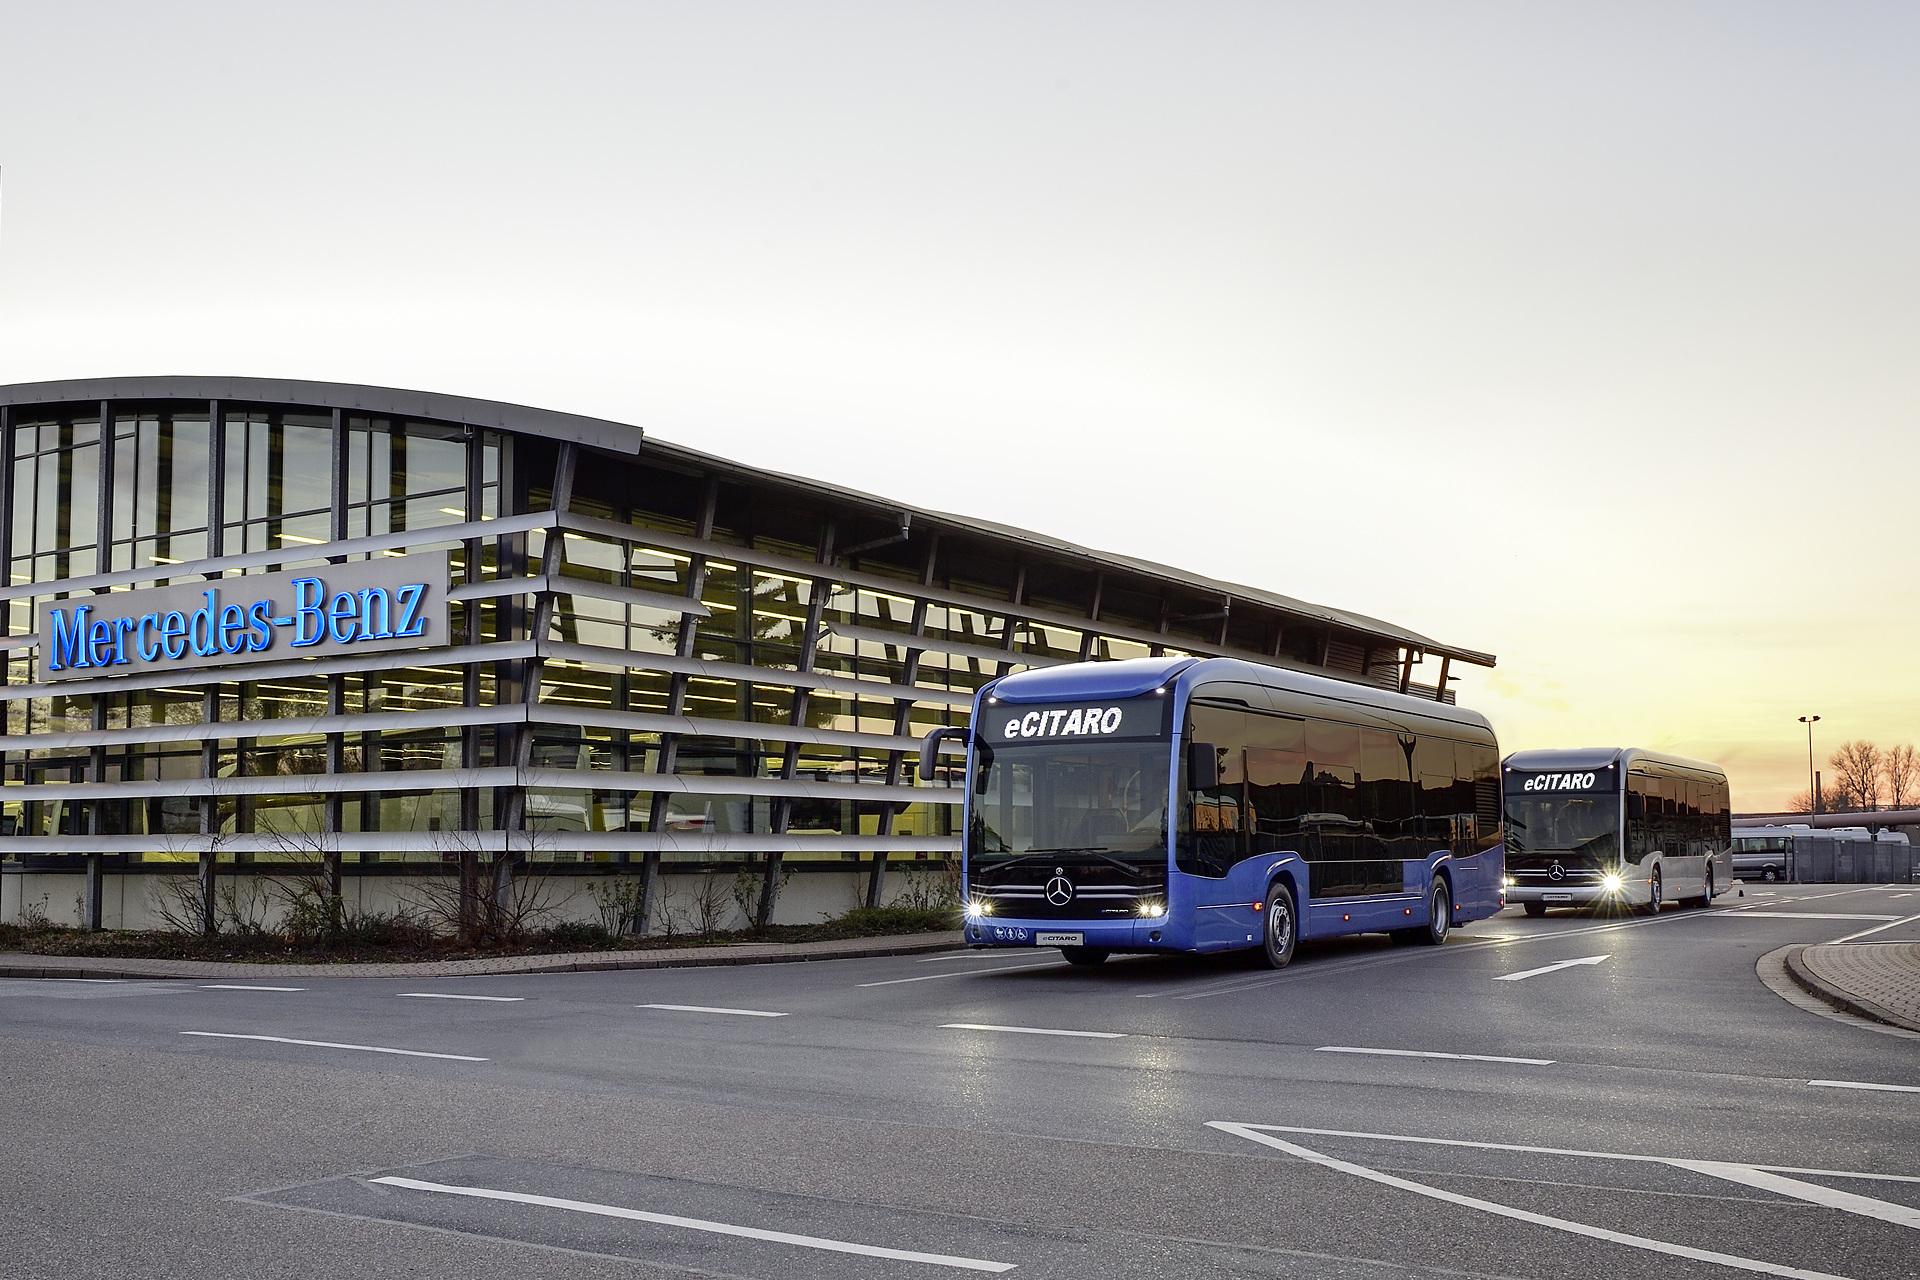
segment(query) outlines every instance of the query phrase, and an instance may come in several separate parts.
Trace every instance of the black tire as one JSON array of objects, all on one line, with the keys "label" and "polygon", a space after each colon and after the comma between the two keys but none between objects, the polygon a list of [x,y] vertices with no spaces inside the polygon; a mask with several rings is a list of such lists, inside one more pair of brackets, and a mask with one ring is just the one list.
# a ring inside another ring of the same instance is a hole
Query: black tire
[{"label": "black tire", "polygon": [[1772,867],[1768,867],[1763,870],[1761,878],[1763,882],[1771,884],[1777,882],[1779,878],[1778,870]]},{"label": "black tire", "polygon": [[1660,869],[1657,865],[1650,873],[1650,900],[1645,909],[1648,915],[1657,916],[1661,911],[1663,904],[1662,892],[1663,888]]},{"label": "black tire", "polygon": [[1544,902],[1530,901],[1522,904],[1525,914],[1529,917],[1537,918],[1542,917],[1546,914],[1547,908]]},{"label": "black tire", "polygon": [[1270,887],[1264,909],[1261,954],[1266,967],[1277,969],[1286,967],[1292,960],[1297,942],[1298,924],[1295,901],[1291,891],[1285,884],[1277,883]]},{"label": "black tire", "polygon": [[1445,880],[1436,879],[1431,889],[1429,901],[1430,911],[1429,920],[1426,927],[1418,932],[1418,941],[1425,945],[1439,945],[1445,943],[1451,928],[1451,900],[1449,887]]},{"label": "black tire", "polygon": [[1714,876],[1713,869],[1710,864],[1706,870],[1702,894],[1693,904],[1700,909],[1706,909],[1711,907],[1714,894]]},{"label": "black tire", "polygon": [[1099,966],[1108,959],[1110,953],[1107,949],[1081,946],[1082,947],[1060,947],[1062,956],[1072,965],[1087,967]]}]

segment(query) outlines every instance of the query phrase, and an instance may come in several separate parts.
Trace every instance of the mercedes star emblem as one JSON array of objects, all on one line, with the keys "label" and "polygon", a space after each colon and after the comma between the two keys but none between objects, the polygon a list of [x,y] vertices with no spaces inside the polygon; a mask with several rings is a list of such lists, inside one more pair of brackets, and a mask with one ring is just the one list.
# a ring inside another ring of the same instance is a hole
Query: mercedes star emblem
[{"label": "mercedes star emblem", "polygon": [[1558,881],[1562,880],[1565,874],[1564,869],[1560,863],[1556,862],[1549,868],[1548,875],[1551,880]]},{"label": "mercedes star emblem", "polygon": [[1045,894],[1048,903],[1055,907],[1063,907],[1070,903],[1074,896],[1074,886],[1064,875],[1057,874],[1046,883]]}]

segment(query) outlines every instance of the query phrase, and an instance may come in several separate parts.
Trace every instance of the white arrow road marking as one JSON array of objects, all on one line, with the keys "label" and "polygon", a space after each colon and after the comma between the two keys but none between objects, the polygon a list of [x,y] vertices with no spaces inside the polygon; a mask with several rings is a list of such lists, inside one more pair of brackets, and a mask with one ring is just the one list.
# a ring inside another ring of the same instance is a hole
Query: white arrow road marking
[{"label": "white arrow road marking", "polygon": [[625,1208],[617,1206],[470,1186],[436,1183],[394,1176],[370,1179],[373,1183],[412,1190],[561,1209],[576,1212],[855,1255],[914,1262],[982,1272],[1001,1273],[1012,1270],[1016,1264],[881,1247]]},{"label": "white arrow road marking", "polygon": [[1798,1268],[1651,1239],[1540,1214],[1418,1183],[1319,1153],[1259,1131],[1260,1126],[1211,1121],[1208,1126],[1263,1144],[1324,1167],[1409,1192],[1508,1218],[1608,1242],[1735,1269],[1802,1280],[1845,1280],[1832,1274]]},{"label": "white arrow road marking", "polygon": [[203,1031],[181,1031],[182,1035],[200,1037],[269,1042],[289,1045],[370,1052],[383,1054],[473,1062],[487,1062],[489,1058],[346,1043],[324,1042],[257,1034],[219,1033]]},{"label": "white arrow road marking", "polygon": [[1811,1203],[1913,1228],[1920,1229],[1920,1209],[1825,1187],[1743,1165],[1720,1162],[1673,1159],[1666,1162],[1670,1165]]},{"label": "white arrow road marking", "polygon": [[1532,1065],[1553,1065],[1555,1060],[1431,1051],[1417,1051],[1398,1049],[1337,1046],[1321,1046],[1316,1048],[1315,1052],[1442,1059]]},{"label": "white arrow road marking", "polygon": [[1524,971],[1497,976],[1494,980],[1503,981],[1517,981],[1572,967],[1597,965],[1609,958],[1609,953],[1595,956],[1571,959]]}]

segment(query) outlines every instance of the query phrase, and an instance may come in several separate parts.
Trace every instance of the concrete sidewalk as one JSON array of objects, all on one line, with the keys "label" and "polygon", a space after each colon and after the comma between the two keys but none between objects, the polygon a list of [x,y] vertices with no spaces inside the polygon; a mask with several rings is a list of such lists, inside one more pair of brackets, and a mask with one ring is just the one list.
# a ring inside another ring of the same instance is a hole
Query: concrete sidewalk
[{"label": "concrete sidewalk", "polygon": [[1785,957],[1787,973],[1797,984],[1826,1003],[1871,1020],[1920,1032],[1920,943],[1911,942],[1818,944],[1789,950]]},{"label": "concrete sidewalk", "polygon": [[459,977],[775,963],[910,955],[959,949],[962,935],[954,931],[799,943],[749,943],[636,951],[603,951],[405,963],[290,964],[152,959],[99,958],[0,953],[0,978],[131,979],[248,979],[264,981],[288,978],[356,977],[391,978]]}]

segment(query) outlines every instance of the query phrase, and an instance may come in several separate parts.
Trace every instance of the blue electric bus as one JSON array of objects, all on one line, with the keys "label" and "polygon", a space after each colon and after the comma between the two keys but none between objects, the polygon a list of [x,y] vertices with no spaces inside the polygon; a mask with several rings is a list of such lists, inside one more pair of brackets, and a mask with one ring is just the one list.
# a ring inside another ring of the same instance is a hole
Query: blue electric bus
[{"label": "blue electric bus", "polygon": [[1443,942],[1452,927],[1492,915],[1504,906],[1498,748],[1485,718],[1452,705],[1232,659],[1155,658],[1040,668],[997,679],[977,692],[970,730],[938,729],[922,743],[921,778],[936,777],[942,737],[967,741],[963,882],[966,941],[976,947],[1057,947],[1074,964],[1096,965],[1115,952],[1205,952],[1258,948],[1273,968],[1288,964],[1298,939],[1385,930],[1401,941]]}]

